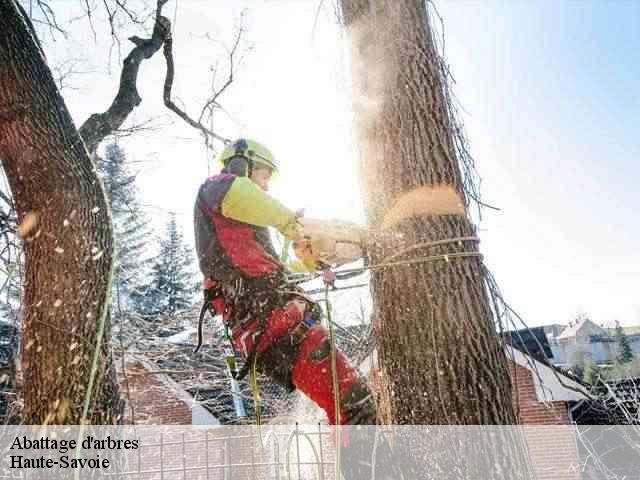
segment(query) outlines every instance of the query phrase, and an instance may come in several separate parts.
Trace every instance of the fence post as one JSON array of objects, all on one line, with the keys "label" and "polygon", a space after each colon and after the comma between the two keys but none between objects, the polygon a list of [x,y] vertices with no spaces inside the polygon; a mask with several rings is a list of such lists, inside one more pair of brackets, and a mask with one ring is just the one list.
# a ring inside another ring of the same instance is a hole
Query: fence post
[{"label": "fence post", "polygon": [[206,479],[209,480],[209,449],[208,434],[208,430],[205,430],[205,463]]},{"label": "fence post", "polygon": [[164,480],[164,435],[165,434],[161,433],[160,446],[160,460],[161,480]]},{"label": "fence post", "polygon": [[186,460],[185,441],[186,441],[185,437],[185,433],[183,430],[182,437],[182,453],[183,473],[183,480],[186,480]]},{"label": "fence post", "polygon": [[325,480],[324,471],[324,467],[323,448],[322,429],[321,424],[322,423],[318,422],[318,432],[319,446],[320,470],[320,474],[321,480]]},{"label": "fence post", "polygon": [[298,423],[296,422],[295,428],[296,442],[297,463],[298,469],[297,467],[298,473],[298,480],[301,480],[301,475],[300,456],[299,435],[298,427]]}]

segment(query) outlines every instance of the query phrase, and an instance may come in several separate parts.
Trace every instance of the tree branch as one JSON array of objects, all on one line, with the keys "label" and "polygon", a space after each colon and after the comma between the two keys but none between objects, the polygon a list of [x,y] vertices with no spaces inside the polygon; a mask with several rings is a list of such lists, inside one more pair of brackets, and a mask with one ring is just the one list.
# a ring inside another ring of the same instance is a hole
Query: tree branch
[{"label": "tree branch", "polygon": [[191,118],[185,111],[181,109],[172,101],[171,96],[175,72],[174,62],[172,50],[172,39],[169,38],[164,44],[163,51],[167,66],[163,95],[164,102],[167,107],[181,118],[188,124],[202,133],[208,148],[210,138],[216,139],[226,144],[229,140],[217,134],[206,127],[202,123]]},{"label": "tree branch", "polygon": [[109,109],[105,112],[91,115],[79,129],[79,131],[90,153],[94,152],[102,140],[120,127],[134,108],[138,106],[142,100],[137,89],[137,80],[140,64],[146,59],[151,58],[167,41],[171,42],[171,23],[168,18],[161,15],[161,9],[168,0],[158,0],[156,18],[152,37],[148,39],[142,39],[136,36],[128,38],[136,46],[124,60],[119,89]]},{"label": "tree branch", "polygon": [[218,106],[217,100],[232,83],[233,82],[234,68],[234,56],[240,42],[243,31],[240,27],[233,46],[229,54],[229,75],[225,83],[218,91],[214,92],[212,96],[203,107],[199,116],[198,123],[201,123],[205,114],[208,109],[212,109]]},{"label": "tree branch", "polygon": [[204,117],[208,110],[210,116],[212,115],[215,108],[221,109],[218,99],[228,88],[233,83],[235,62],[234,58],[241,40],[244,29],[240,27],[231,49],[229,52],[229,74],[224,84],[217,90],[212,86],[213,91],[211,96],[205,103],[201,110],[197,121],[193,118],[185,111],[176,105],[172,98],[172,90],[175,73],[175,68],[171,40],[164,43],[163,51],[167,66],[167,71],[165,79],[163,99],[166,106],[192,127],[198,130],[203,134],[207,148],[211,146],[210,139],[215,139],[225,144],[230,143],[228,139],[214,132],[211,128],[207,128],[203,123]]}]

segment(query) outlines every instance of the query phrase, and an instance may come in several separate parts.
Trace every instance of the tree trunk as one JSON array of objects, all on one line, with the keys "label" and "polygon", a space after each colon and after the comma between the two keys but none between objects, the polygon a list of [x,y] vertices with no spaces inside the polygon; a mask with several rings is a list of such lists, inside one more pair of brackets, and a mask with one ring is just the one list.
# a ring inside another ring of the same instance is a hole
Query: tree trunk
[{"label": "tree trunk", "polygon": [[[88,395],[91,400],[87,421],[96,424],[115,423],[120,416],[121,408],[108,342],[109,334],[108,306],[113,254],[113,241],[110,214],[104,193],[84,144],[73,123],[32,33],[12,0],[0,0],[0,155],[15,201],[21,225],[26,263],[22,344],[22,368],[24,372],[24,422],[32,424],[79,424],[83,415],[83,406]],[[95,374],[91,374],[94,353],[101,337],[105,339],[100,346]]]},{"label": "tree trunk", "polygon": [[[524,439],[516,428],[489,426],[517,424],[506,355],[496,330],[474,228],[466,212],[465,184],[457,158],[456,134],[441,64],[430,29],[425,3],[417,0],[341,0],[345,24],[351,37],[356,127],[359,139],[365,205],[371,231],[385,232],[374,236],[369,252],[372,265],[388,262],[390,258],[413,262],[371,271],[374,327],[377,335],[379,363],[387,407],[380,417],[394,424],[467,426],[464,430],[451,427],[414,429],[405,444],[415,462],[406,465],[411,478],[470,478],[521,479],[530,477]],[[440,201],[434,193],[450,191],[458,198],[458,214],[432,215]],[[407,430],[397,429],[404,438]]]},{"label": "tree trunk", "polygon": [[[405,424],[500,425],[517,423],[506,357],[498,337],[484,282],[484,275],[476,240],[466,240],[413,250],[400,258],[409,260],[424,256],[470,252],[479,256],[457,257],[384,269],[373,273],[371,281],[380,363],[389,385],[390,412],[392,423]],[[380,227],[385,215],[400,197],[423,186],[452,186],[464,200],[465,194],[454,142],[455,137],[440,60],[431,34],[424,2],[413,0],[386,2],[375,0],[342,0],[344,20],[352,39],[354,82],[354,105],[362,162],[361,168],[368,221],[373,229]],[[380,239],[371,249],[371,262],[376,265],[401,249],[420,243],[463,237],[475,237],[476,231],[467,215],[411,215],[396,223],[392,230],[396,242]]]}]

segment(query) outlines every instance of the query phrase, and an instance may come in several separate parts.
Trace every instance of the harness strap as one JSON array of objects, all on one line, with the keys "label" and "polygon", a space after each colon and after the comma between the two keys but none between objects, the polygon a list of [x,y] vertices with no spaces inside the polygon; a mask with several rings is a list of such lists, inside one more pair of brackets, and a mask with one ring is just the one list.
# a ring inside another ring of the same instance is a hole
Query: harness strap
[{"label": "harness strap", "polygon": [[203,324],[204,318],[206,314],[209,309],[209,302],[205,301],[202,306],[199,316],[197,334],[197,344],[193,351],[194,354],[198,352],[202,345],[203,341]]},{"label": "harness strap", "polygon": [[204,302],[199,315],[197,335],[198,337],[197,345],[193,351],[194,354],[198,352],[202,345],[203,341],[203,326],[204,318],[208,310],[213,315],[211,316],[215,316],[215,312],[212,309],[212,301],[217,297],[221,295],[222,293],[220,288],[216,286],[204,290]]},{"label": "harness strap", "polygon": [[[318,313],[313,306],[317,304],[310,298],[303,293],[294,289],[277,289],[280,293],[298,297],[304,300],[312,309],[306,312],[303,320],[290,331],[283,336],[291,345],[298,345],[308,330],[318,322]],[[253,365],[257,364],[258,358],[258,348],[266,329],[266,321],[270,311],[265,311],[258,315],[259,324],[258,329],[254,332],[255,338],[252,346],[251,351],[247,352],[247,357],[241,369],[237,371],[234,369],[230,369],[231,376],[238,382],[246,377]],[[193,351],[194,354],[198,352],[202,346],[203,342],[203,327],[204,321],[207,311],[211,312],[212,316],[215,316],[217,312],[213,309],[212,301],[223,294],[222,288],[218,285],[214,286],[204,290],[204,303],[200,311],[198,322],[197,337],[197,344]],[[225,322],[225,330],[229,341],[233,350],[235,350],[233,342],[228,333],[228,327]],[[271,344],[264,353],[275,346]]]}]

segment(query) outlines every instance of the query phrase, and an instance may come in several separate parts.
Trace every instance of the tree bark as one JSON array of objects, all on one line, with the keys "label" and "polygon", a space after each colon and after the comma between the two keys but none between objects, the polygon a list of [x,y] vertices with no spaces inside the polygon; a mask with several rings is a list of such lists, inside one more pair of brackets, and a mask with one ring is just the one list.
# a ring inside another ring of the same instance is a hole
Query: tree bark
[{"label": "tree bark", "polygon": [[[529,479],[525,440],[514,427],[489,427],[517,424],[506,355],[496,330],[475,230],[466,212],[465,183],[458,161],[456,135],[442,64],[432,37],[425,2],[416,0],[341,0],[343,19],[351,37],[355,118],[360,150],[364,197],[370,230],[383,234],[375,234],[368,251],[372,266],[405,259],[409,263],[371,271],[374,322],[383,390],[381,397],[387,404],[379,417],[393,424],[462,426],[466,429],[450,428],[415,430],[406,441],[415,463],[407,465],[411,478],[466,478]],[[435,191],[457,192],[461,207],[458,214],[428,215]]]},{"label": "tree bark", "polygon": [[[26,263],[22,344],[22,366],[24,373],[24,401],[23,422],[31,424],[79,424],[83,416],[83,406],[88,394],[91,398],[88,422],[96,424],[108,424],[117,422],[122,412],[108,341],[109,335],[108,310],[113,254],[113,241],[110,214],[103,189],[81,138],[73,123],[35,39],[35,33],[29,30],[12,0],[0,0],[0,155],[15,201],[23,237]],[[95,375],[90,373],[99,337],[101,321],[105,324]],[[95,381],[92,391],[88,391],[92,376]]]},{"label": "tree bark", "polygon": [[[506,356],[498,337],[485,285],[481,256],[457,258],[450,258],[374,271],[371,282],[380,365],[388,382],[391,420],[399,424],[501,425],[516,423]],[[413,0],[386,2],[375,0],[342,0],[344,22],[352,38],[355,116],[361,154],[363,185],[368,222],[374,230],[380,227],[385,215],[397,199],[421,186],[453,186],[463,200],[465,193],[454,141],[455,137],[440,60],[431,34],[424,2]],[[417,244],[461,237],[475,237],[476,231],[467,215],[409,216],[396,223],[392,233],[393,242],[380,238],[371,249],[371,263],[376,264],[403,248]],[[468,252],[478,254],[477,242],[466,240],[412,251],[401,258],[409,260],[420,256]]]}]

